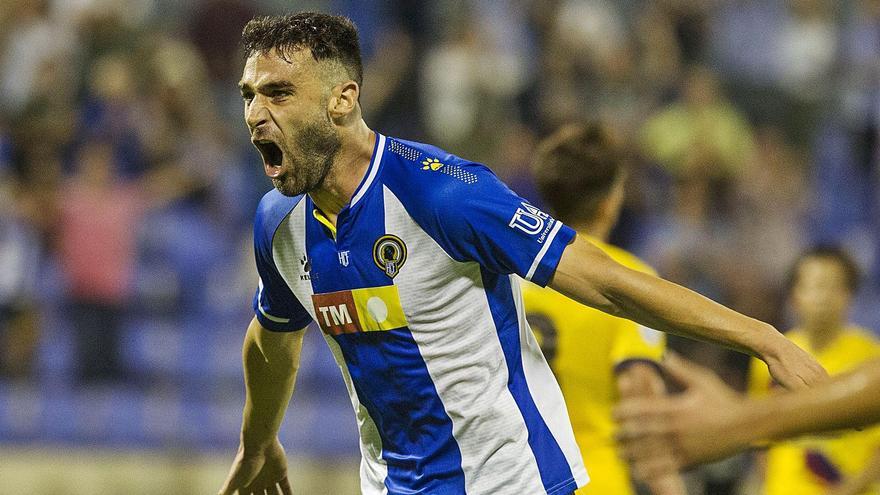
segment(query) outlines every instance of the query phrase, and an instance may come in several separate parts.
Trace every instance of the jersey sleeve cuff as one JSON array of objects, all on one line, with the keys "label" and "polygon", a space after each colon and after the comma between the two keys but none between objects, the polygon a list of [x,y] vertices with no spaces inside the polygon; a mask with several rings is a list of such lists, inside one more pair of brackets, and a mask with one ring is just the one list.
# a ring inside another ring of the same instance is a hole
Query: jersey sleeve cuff
[{"label": "jersey sleeve cuff", "polygon": [[255,316],[259,322],[265,329],[276,332],[290,332],[303,329],[311,323],[311,318],[305,318],[301,320],[274,321],[257,308],[255,312]]},{"label": "jersey sleeve cuff", "polygon": [[547,240],[546,250],[541,250],[533,262],[533,273],[525,278],[536,284],[545,288],[555,271],[558,264],[565,249],[574,239],[576,235],[575,231],[561,222],[557,220],[559,228],[552,233]]}]

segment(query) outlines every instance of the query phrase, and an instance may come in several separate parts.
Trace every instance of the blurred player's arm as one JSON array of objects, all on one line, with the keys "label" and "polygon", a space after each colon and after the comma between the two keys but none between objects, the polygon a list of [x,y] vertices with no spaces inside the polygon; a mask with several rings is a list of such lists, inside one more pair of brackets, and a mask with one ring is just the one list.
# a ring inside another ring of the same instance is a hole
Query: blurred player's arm
[{"label": "blurred player's arm", "polygon": [[580,235],[564,252],[549,286],[570,298],[614,315],[630,319],[651,328],[728,347],[756,356],[765,362],[774,378],[786,388],[799,388],[827,379],[827,374],[815,360],[768,324],[738,313],[690,290],[652,275],[630,269],[616,262]]},{"label": "blurred player's arm", "polygon": [[672,446],[672,459],[679,468],[715,460],[745,449],[756,440],[782,440],[808,433],[817,433],[845,428],[854,428],[880,422],[880,360],[871,361],[846,374],[838,376],[808,389],[773,395],[758,399],[748,399],[729,388],[709,370],[677,358],[668,358],[664,366],[671,377],[683,385],[685,390],[681,395],[622,401],[616,409],[615,416],[619,424],[618,437],[626,457],[638,467],[642,475],[665,471],[657,467],[668,462],[668,453],[646,449],[645,445],[661,444]]},{"label": "blurred player's arm", "polygon": [[[663,396],[666,392],[663,380],[655,366],[645,362],[635,361],[627,364],[617,374],[617,386],[620,397],[624,401],[637,399],[650,400]],[[670,465],[667,469],[667,474],[655,476],[645,480],[645,484],[652,495],[686,495],[687,491],[683,480],[677,471],[676,466]],[[671,463],[671,450],[666,454]]]},{"label": "blurred player's arm", "polygon": [[273,493],[292,493],[287,478],[287,460],[277,435],[292,394],[299,365],[304,331],[276,332],[267,330],[254,318],[248,328],[243,347],[242,354],[246,392],[246,400],[243,413],[239,450],[221,491],[220,495],[234,495],[237,491],[262,493],[267,489]]}]

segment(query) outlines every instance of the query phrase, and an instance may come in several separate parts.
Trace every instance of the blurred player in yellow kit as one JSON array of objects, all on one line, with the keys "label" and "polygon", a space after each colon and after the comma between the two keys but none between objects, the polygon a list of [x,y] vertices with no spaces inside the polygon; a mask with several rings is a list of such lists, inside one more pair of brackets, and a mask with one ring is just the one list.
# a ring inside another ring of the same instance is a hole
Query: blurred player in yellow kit
[{"label": "blurred player in yellow kit", "polygon": [[[591,477],[591,482],[576,494],[605,494],[626,495],[635,493],[626,463],[620,458],[614,438],[616,424],[612,421],[612,408],[622,395],[634,394],[647,395],[664,393],[664,384],[658,373],[657,365],[665,350],[665,336],[659,332],[578,304],[559,293],[523,283],[523,295],[528,320],[561,387],[578,444]],[[597,123],[565,126],[541,143],[536,157],[534,172],[540,191],[554,215],[600,248],[616,261],[632,269],[653,273],[651,268],[632,254],[605,242],[618,218],[623,201],[626,176],[624,152],[607,129]],[[653,494],[685,494],[679,477],[674,475],[651,485]]]},{"label": "blurred player in yellow kit", "polygon": [[[790,296],[798,323],[786,336],[813,355],[831,375],[841,374],[880,356],[880,342],[869,331],[846,324],[852,297],[857,288],[859,276],[857,267],[845,252],[835,247],[819,247],[803,254],[792,271]],[[862,431],[850,431],[830,436],[809,437],[772,445],[767,452],[764,486],[764,495],[880,495],[880,442],[880,426]],[[758,397],[768,394],[773,386],[765,367],[753,362],[750,371],[749,389],[751,394]]]}]

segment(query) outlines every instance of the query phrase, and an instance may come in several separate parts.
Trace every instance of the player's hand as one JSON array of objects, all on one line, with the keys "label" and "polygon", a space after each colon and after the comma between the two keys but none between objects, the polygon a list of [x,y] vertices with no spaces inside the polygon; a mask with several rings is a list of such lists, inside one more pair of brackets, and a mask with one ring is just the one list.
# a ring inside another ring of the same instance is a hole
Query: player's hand
[{"label": "player's hand", "polygon": [[[620,399],[637,398],[648,400],[655,397],[663,397],[667,392],[662,378],[651,365],[636,363],[621,371],[617,377],[618,390],[620,395]],[[641,479],[646,479],[647,483],[644,485],[652,495],[687,495],[687,490],[675,464],[671,460],[672,446],[662,444],[652,445],[653,451],[660,463],[650,475],[641,475]],[[639,467],[644,470],[644,465]]]},{"label": "player's hand", "polygon": [[634,477],[650,485],[657,482],[672,469],[678,470],[691,465],[719,459],[748,446],[750,440],[747,429],[738,427],[745,407],[745,399],[726,385],[711,371],[672,355],[664,361],[664,366],[670,377],[683,386],[685,391],[681,394],[647,399],[639,398],[623,400],[615,409],[615,418],[619,423],[618,438],[624,455],[632,464]]},{"label": "player's hand", "polygon": [[[648,491],[651,495],[687,495],[687,489],[682,477],[677,470],[667,474],[659,474],[648,479],[648,481],[645,485]],[[675,467],[670,460],[669,464],[670,468]]]},{"label": "player's hand", "polygon": [[271,444],[264,449],[254,452],[247,452],[241,445],[226,480],[218,495],[250,495],[254,494],[265,495],[290,495],[292,490],[287,477],[287,459],[283,448],[277,438]]},{"label": "player's hand", "polygon": [[771,375],[777,383],[790,390],[804,389],[822,382],[828,379],[828,374],[816,360],[805,351],[783,336],[780,340],[779,348],[773,355],[762,357],[766,364]]}]

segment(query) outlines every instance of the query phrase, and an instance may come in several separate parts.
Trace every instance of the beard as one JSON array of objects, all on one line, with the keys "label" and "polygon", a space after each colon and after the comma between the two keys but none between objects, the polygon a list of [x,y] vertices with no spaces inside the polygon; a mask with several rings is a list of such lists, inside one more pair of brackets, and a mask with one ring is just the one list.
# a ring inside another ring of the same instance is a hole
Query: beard
[{"label": "beard", "polygon": [[341,147],[341,141],[337,133],[329,121],[320,120],[305,126],[299,133],[295,141],[295,150],[288,150],[284,154],[288,159],[290,163],[287,173],[280,177],[272,179],[274,187],[285,196],[295,196],[312,191],[322,186],[332,167],[335,158]]}]

